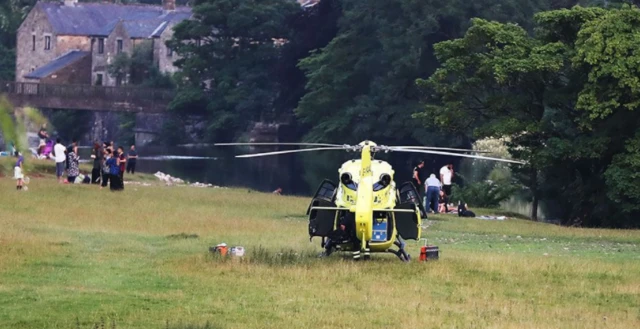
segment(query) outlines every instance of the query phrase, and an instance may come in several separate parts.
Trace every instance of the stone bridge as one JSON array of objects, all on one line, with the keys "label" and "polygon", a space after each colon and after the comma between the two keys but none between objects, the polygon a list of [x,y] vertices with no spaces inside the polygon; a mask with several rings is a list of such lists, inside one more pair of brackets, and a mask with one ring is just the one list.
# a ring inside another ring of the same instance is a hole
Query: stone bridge
[{"label": "stone bridge", "polygon": [[1,82],[0,94],[4,94],[15,107],[23,107],[30,106],[42,109],[61,109],[78,110],[150,113],[164,113],[175,94],[173,90],[132,87],[114,87],[83,85],[34,83],[28,82]]},{"label": "stone bridge", "polygon": [[143,145],[151,142],[157,137],[167,117],[166,113],[169,105],[175,94],[174,90],[131,87],[116,87],[81,85],[2,81],[0,85],[0,95],[5,95],[14,107],[25,107],[29,106],[44,110],[72,110],[95,111],[93,126],[95,136],[90,140],[101,140],[105,137],[103,129],[105,117],[110,117],[109,113],[135,113],[136,119],[134,130],[138,145]]}]

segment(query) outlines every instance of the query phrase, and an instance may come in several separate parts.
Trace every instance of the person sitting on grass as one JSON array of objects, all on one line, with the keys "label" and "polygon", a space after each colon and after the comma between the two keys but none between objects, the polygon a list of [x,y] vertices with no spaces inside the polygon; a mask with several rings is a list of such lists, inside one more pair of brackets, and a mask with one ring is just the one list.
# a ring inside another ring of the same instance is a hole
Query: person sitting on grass
[{"label": "person sitting on grass", "polygon": [[446,210],[446,206],[445,208],[446,203],[445,198],[445,194],[444,190],[440,190],[439,194],[438,207],[438,212],[441,213],[447,213]]},{"label": "person sitting on grass", "polygon": [[18,159],[15,165],[14,170],[14,177],[17,181],[16,190],[22,190],[23,188],[23,181],[24,177],[22,169],[23,167],[24,157],[17,151],[16,150],[15,155]]}]

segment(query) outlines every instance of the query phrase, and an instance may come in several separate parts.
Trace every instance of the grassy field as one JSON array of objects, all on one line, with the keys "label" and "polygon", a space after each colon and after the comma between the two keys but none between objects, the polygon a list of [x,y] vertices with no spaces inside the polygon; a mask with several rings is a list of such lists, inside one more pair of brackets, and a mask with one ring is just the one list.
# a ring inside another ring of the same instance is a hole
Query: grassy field
[{"label": "grassy field", "polygon": [[[351,262],[337,254],[327,259],[316,259],[320,241],[309,242],[305,214],[308,198],[282,197],[236,189],[206,189],[202,188],[128,185],[122,194],[85,185],[59,185],[47,175],[33,175],[28,192],[17,192],[9,176],[0,179],[0,328],[93,328],[104,321],[104,328],[201,328],[208,322],[212,328],[620,328],[640,328],[640,232],[565,228],[521,220],[491,221],[444,216],[429,218],[423,235],[442,249],[440,261],[401,263],[391,255],[375,255],[370,262]],[[210,255],[207,248],[220,242],[244,246],[248,252],[243,261],[225,261]],[[410,242],[409,250],[417,260],[419,243]],[[150,182],[150,175],[133,177]],[[43,163],[31,168],[46,168]]]}]

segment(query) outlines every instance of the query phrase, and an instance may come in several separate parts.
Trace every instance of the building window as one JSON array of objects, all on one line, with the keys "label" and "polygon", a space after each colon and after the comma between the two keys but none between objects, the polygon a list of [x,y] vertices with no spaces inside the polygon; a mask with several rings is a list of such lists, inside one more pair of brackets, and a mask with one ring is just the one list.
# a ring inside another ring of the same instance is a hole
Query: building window
[{"label": "building window", "polygon": [[123,50],[123,40],[119,39],[115,42],[117,43],[116,48],[117,49],[117,53],[121,53]]},{"label": "building window", "polygon": [[103,75],[102,73],[98,73],[96,76],[96,81],[95,85],[98,86],[102,86],[103,84]]},{"label": "building window", "polygon": [[44,49],[46,50],[50,50],[51,48],[51,36],[45,36],[44,43],[45,43],[44,45]]},{"label": "building window", "polygon": [[36,49],[36,35],[34,35],[36,34],[32,35],[32,51],[35,51]]},{"label": "building window", "polygon": [[167,57],[172,57],[173,55],[173,49],[171,47],[167,47]]},{"label": "building window", "polygon": [[99,54],[103,54],[104,52],[104,38],[99,38],[98,41],[98,52]]}]

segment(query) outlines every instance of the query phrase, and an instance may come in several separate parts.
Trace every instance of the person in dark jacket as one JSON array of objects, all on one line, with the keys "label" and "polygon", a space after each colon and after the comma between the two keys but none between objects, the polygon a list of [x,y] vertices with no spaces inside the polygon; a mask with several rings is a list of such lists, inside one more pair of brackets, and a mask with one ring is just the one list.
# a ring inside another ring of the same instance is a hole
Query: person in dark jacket
[{"label": "person in dark jacket", "polygon": [[124,174],[126,169],[127,159],[125,154],[124,149],[121,145],[117,150],[117,156],[120,173],[119,176],[121,187],[122,188],[124,188]]},{"label": "person in dark jacket", "polygon": [[110,168],[107,162],[112,156],[112,152],[108,149],[105,147],[103,150],[103,156],[101,164],[102,166],[102,176],[101,189],[107,186],[110,181],[111,177],[110,176]]},{"label": "person in dark jacket", "polygon": [[136,145],[131,145],[130,151],[128,152],[127,159],[127,168],[126,172],[128,173],[135,174],[135,172],[138,156],[135,146]]},{"label": "person in dark jacket", "polygon": [[97,184],[101,176],[103,157],[103,150],[100,148],[100,144],[96,142],[93,147],[91,157],[93,160],[93,166],[91,176],[91,184]]}]

